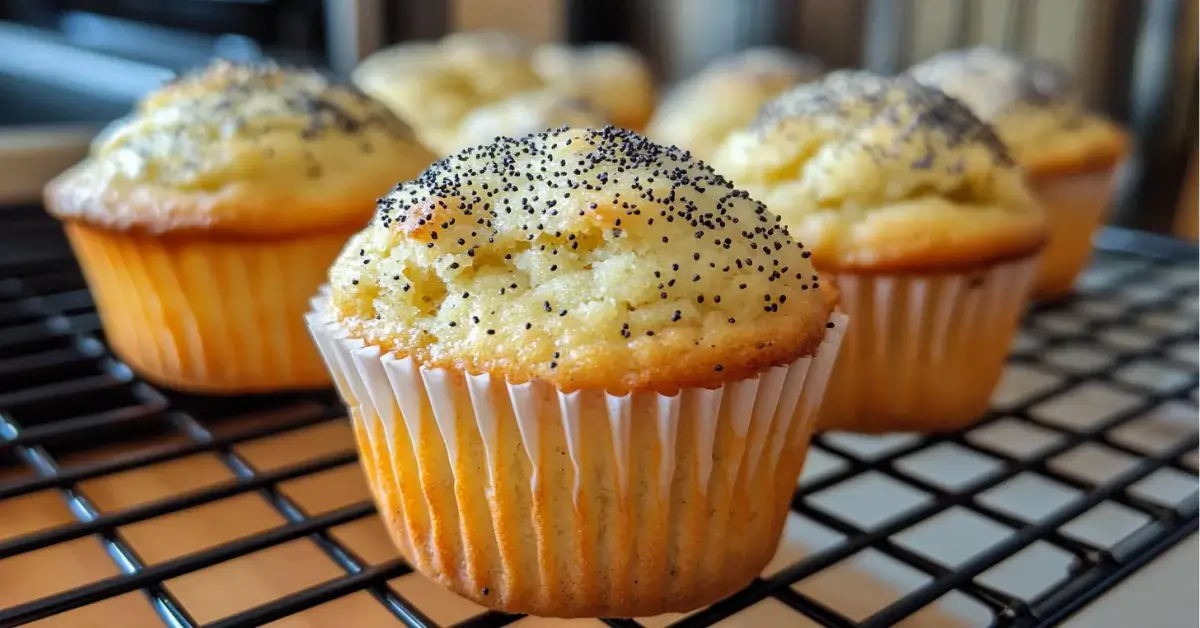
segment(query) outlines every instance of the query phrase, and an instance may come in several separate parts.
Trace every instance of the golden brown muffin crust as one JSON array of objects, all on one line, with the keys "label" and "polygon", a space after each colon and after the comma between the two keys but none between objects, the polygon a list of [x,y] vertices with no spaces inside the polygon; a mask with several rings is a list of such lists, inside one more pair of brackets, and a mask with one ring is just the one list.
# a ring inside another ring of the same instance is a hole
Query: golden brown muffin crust
[{"label": "golden brown muffin crust", "polygon": [[354,336],[432,366],[505,375],[511,382],[542,378],[568,390],[586,387],[618,391],[650,387],[665,391],[691,386],[716,386],[813,353],[823,338],[833,303],[831,286],[821,284],[803,248],[765,207],[683,151],[658,145],[632,133],[610,127],[600,130],[557,130],[469,149],[435,163],[418,180],[400,186],[381,202],[373,224],[350,241],[330,272],[335,316]]},{"label": "golden brown muffin crust", "polygon": [[94,140],[88,158],[51,182],[46,191],[48,209],[61,219],[78,220],[111,229],[151,232],[200,232],[271,238],[335,228],[353,228],[370,218],[372,200],[389,188],[397,176],[414,176],[435,157],[414,139],[411,129],[382,105],[350,88],[333,85],[314,71],[284,69],[274,65],[243,65],[221,61],[195,74],[186,75],[144,98],[129,116],[113,124]]},{"label": "golden brown muffin crust", "polygon": [[715,167],[767,204],[814,252],[818,266],[838,271],[873,272],[941,271],[989,264],[1034,253],[1045,243],[1044,215],[1028,193],[1022,174],[993,130],[953,98],[907,78],[887,78],[864,72],[837,72],[818,83],[795,87],[765,106],[756,122],[728,137],[714,160]]}]

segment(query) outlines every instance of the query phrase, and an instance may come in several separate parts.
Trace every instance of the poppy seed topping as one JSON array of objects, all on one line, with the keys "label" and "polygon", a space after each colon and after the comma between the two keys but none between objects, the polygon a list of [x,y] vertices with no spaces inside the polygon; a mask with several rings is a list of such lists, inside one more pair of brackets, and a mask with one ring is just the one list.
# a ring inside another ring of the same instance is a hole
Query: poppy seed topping
[{"label": "poppy seed topping", "polygon": [[[401,184],[380,201],[373,223],[352,239],[331,271],[334,305],[343,324],[365,340],[414,357],[419,362],[502,372],[514,381],[540,377],[569,386],[593,386],[616,390],[648,386],[706,385],[793,361],[817,348],[832,306],[831,293],[801,288],[815,272],[776,215],[685,151],[656,144],[627,130],[607,129],[559,129],[467,149],[435,163],[416,180]],[[743,297],[754,294],[771,296],[769,311]]]}]

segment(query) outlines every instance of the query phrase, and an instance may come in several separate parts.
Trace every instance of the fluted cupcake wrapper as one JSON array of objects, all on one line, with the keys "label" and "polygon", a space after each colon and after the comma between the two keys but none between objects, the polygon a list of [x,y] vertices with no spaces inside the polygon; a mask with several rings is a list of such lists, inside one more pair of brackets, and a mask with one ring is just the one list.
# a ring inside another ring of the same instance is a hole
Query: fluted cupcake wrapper
[{"label": "fluted cupcake wrapper", "polygon": [[1045,211],[1050,231],[1050,239],[1042,254],[1034,290],[1035,298],[1050,299],[1063,296],[1070,292],[1076,278],[1086,265],[1092,250],[1092,236],[1105,220],[1116,181],[1116,168],[1105,170],[1058,176],[1032,182],[1031,189]]},{"label": "fluted cupcake wrapper", "polygon": [[124,361],[145,378],[178,390],[209,393],[245,393],[328,386],[329,375],[309,338],[302,318],[314,289],[324,281],[325,271],[346,240],[344,233],[273,241],[237,241],[176,237],[169,239],[111,231],[69,222],[65,229],[92,291],[110,345]]},{"label": "fluted cupcake wrapper", "polygon": [[308,318],[311,331],[352,414],[369,483],[395,543],[418,570],[460,594],[499,610],[556,616],[639,616],[695,608],[737,590],[758,574],[774,552],[823,392],[839,348],[846,317],[838,313],[817,354],[716,389],[685,388],[672,395],[640,390],[619,396],[600,390],[563,391],[544,381],[513,383],[498,377],[424,367],[351,338],[326,310],[326,297],[319,295]]},{"label": "fluted cupcake wrapper", "polygon": [[872,432],[905,431],[940,431],[954,429],[979,417],[987,409],[989,398],[998,381],[1035,276],[1038,263],[1036,256],[969,273],[936,275],[873,275],[837,274],[835,280],[841,294],[841,307],[854,321],[853,328],[848,331],[820,413],[819,428]]}]

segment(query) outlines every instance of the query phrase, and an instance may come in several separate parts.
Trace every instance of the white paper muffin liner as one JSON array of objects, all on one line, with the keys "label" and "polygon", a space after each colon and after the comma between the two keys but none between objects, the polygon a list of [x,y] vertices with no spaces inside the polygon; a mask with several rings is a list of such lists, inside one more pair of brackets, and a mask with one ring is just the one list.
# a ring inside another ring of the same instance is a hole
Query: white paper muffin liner
[{"label": "white paper muffin liner", "polygon": [[969,273],[936,275],[837,275],[835,280],[841,294],[841,307],[854,321],[854,327],[848,331],[820,413],[819,428],[870,432],[951,430],[977,419],[987,408],[990,395],[997,384],[1039,265],[1036,256]]},{"label": "white paper muffin liner", "polygon": [[847,324],[847,316],[837,313],[817,354],[714,389],[686,388],[672,395],[640,390],[619,396],[600,390],[563,391],[544,381],[513,383],[494,376],[423,367],[350,337],[327,310],[328,296],[315,297],[307,323],[352,414],[369,483],[394,541],[416,569],[462,595],[499,610],[556,616],[641,616],[692,609],[733,592],[756,576],[774,553],[821,401]]}]

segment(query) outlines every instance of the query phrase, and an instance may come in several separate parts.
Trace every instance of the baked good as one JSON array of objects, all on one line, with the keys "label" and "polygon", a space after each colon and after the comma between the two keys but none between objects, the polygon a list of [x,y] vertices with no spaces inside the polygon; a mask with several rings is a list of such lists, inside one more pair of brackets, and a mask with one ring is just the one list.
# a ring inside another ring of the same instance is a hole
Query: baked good
[{"label": "baked good", "polygon": [[534,50],[525,39],[514,33],[502,30],[484,29],[450,32],[440,39],[442,50],[448,55],[466,55],[480,57],[491,57],[500,56],[510,58],[528,58]]},{"label": "baked good", "polygon": [[214,393],[246,393],[329,385],[328,375],[310,344],[302,317],[311,296],[346,239],[370,219],[375,199],[399,177],[414,177],[435,157],[412,137],[411,129],[381,105],[350,89],[332,85],[315,72],[221,62],[181,78],[144,98],[132,113],[97,137],[86,159],[51,182],[44,191],[48,210],[62,221],[95,298],[108,340],[116,354],[147,379],[181,390]]},{"label": "baked good", "polygon": [[819,83],[798,86],[767,104],[754,124],[731,135],[719,150],[714,166],[771,208],[808,248],[817,269],[836,278],[845,310],[853,321],[822,410],[821,427],[870,431],[951,429],[983,413],[999,377],[1046,238],[1045,217],[1027,189],[1022,173],[992,130],[955,99],[909,78],[886,78],[863,72],[836,72]]},{"label": "baked good", "polygon": [[968,105],[978,116],[992,125],[1018,163],[1025,169],[1033,192],[1046,211],[1051,237],[1043,254],[1034,296],[1050,298],[1066,295],[1089,258],[1093,232],[1105,220],[1116,179],[1117,168],[1127,154],[1127,133],[1110,120],[1087,109],[1082,93],[1066,70],[1050,62],[1036,59],[1023,59],[987,46],[942,53],[910,69],[908,73],[918,81],[938,88]]},{"label": "baked good", "polygon": [[647,128],[647,135],[656,141],[685,148],[702,159],[710,159],[715,150],[729,133],[752,122],[761,106],[783,91],[795,85],[818,79],[823,73],[820,63],[813,58],[776,47],[756,47],[718,59],[695,76],[683,82],[670,91],[658,108]]},{"label": "baked good", "polygon": [[351,240],[331,270],[329,290],[317,298],[309,323],[353,416],[370,485],[397,546],[416,569],[456,592],[496,610],[554,616],[639,616],[696,608],[743,587],[762,570],[774,551],[806,450],[813,416],[837,351],[842,326],[829,283],[820,283],[802,249],[766,209],[681,150],[659,146],[628,131],[611,128],[550,131],[463,150],[381,199],[374,222]]},{"label": "baked good", "polygon": [[513,35],[491,31],[480,31],[453,34],[435,42],[405,43],[375,52],[362,61],[351,74],[351,81],[366,93],[386,104],[414,127],[423,142],[443,155],[457,149],[457,126],[470,111],[526,91],[538,89],[544,85],[531,66],[531,49]]},{"label": "baked good", "polygon": [[548,89],[523,93],[498,102],[480,107],[467,114],[459,124],[456,143],[459,149],[488,143],[501,136],[517,138],[548,129],[564,127],[579,128],[601,128],[608,124],[604,115],[585,101],[567,96],[558,91]]},{"label": "baked good", "polygon": [[576,47],[562,44],[543,44],[534,50],[532,60],[533,67],[545,84],[570,96],[588,102],[616,126],[638,131],[644,128],[654,111],[656,96],[655,80],[646,60],[634,49],[620,44],[604,43]]}]

